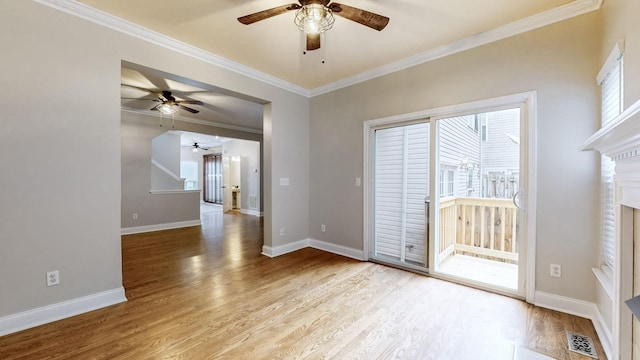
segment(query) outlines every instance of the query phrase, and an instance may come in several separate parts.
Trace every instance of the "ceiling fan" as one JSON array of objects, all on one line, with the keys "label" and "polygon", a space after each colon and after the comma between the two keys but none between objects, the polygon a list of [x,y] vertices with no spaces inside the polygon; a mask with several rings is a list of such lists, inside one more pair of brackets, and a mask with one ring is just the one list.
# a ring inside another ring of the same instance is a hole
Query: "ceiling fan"
[{"label": "ceiling fan", "polygon": [[172,95],[171,91],[164,90],[158,95],[158,99],[153,99],[153,101],[161,102],[149,110],[156,110],[161,112],[164,114],[172,114],[176,112],[178,107],[194,114],[199,113],[199,110],[188,107],[182,104],[200,105],[204,105],[203,101],[195,100],[178,100]]},{"label": "ceiling fan", "polygon": [[196,143],[195,141],[192,147],[193,147],[193,152],[198,152],[198,150],[201,150],[206,151],[210,149],[208,148],[200,146],[197,142]]},{"label": "ceiling fan", "polygon": [[379,31],[385,28],[389,21],[388,17],[380,15],[364,10],[346,5],[333,2],[330,0],[299,0],[299,4],[294,3],[273,8],[246,15],[238,18],[238,22],[247,25],[296,9],[296,16],[294,20],[299,29],[305,32],[306,36],[306,50],[310,51],[320,48],[320,35],[333,26],[334,20],[333,14],[343,17]]},{"label": "ceiling fan", "polygon": [[[166,90],[162,90],[161,92],[156,94],[157,99],[140,98],[123,98],[121,99],[138,100],[146,100],[160,102],[149,110],[158,111],[164,114],[172,114],[176,113],[178,108],[183,109],[194,114],[199,113],[199,110],[194,109],[182,104],[199,105],[204,105],[203,101],[195,100],[178,100],[173,96],[171,91]],[[126,85],[126,86],[145,91],[152,92],[151,90],[140,88],[134,86]]]}]

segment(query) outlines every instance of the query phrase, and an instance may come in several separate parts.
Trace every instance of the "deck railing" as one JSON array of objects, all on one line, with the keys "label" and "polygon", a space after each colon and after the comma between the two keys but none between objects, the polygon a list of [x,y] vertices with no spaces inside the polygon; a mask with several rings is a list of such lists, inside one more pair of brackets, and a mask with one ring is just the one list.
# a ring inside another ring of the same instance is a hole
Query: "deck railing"
[{"label": "deck railing", "polygon": [[516,233],[518,225],[517,216],[517,209],[510,199],[480,198],[450,197],[440,199],[440,216],[439,263],[452,254],[462,254],[475,256],[493,260],[514,263],[518,261]]}]

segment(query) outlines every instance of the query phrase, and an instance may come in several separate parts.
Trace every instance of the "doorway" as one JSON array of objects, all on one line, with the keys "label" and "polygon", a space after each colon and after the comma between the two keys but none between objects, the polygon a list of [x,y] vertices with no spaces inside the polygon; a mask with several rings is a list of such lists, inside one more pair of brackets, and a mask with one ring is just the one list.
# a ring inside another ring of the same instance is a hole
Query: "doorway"
[{"label": "doorway", "polygon": [[429,274],[464,284],[520,298],[533,296],[534,271],[526,267],[534,256],[535,236],[533,223],[535,167],[530,166],[533,153],[535,92],[516,95],[365,122],[365,219],[365,250],[369,260]]},{"label": "doorway", "polygon": [[203,201],[209,203],[218,204],[222,204],[223,200],[222,165],[222,154],[205,154],[203,157]]}]

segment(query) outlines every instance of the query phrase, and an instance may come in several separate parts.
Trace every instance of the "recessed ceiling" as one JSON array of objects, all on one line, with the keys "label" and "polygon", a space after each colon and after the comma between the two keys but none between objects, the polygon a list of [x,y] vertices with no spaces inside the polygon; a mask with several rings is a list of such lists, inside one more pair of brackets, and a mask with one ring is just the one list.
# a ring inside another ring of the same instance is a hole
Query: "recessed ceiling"
[{"label": "recessed ceiling", "polygon": [[572,0],[450,0],[437,2],[420,0],[340,0],[341,3],[389,17],[390,21],[386,28],[379,32],[344,18],[337,17],[333,28],[327,31],[321,48],[303,55],[304,38],[293,22],[294,15],[292,11],[246,26],[237,21],[238,17],[292,2],[279,0],[254,0],[248,1],[226,0],[185,0],[178,2],[143,0],[80,0],[79,2],[154,31],[307,89],[313,89],[443,46],[570,3]]}]

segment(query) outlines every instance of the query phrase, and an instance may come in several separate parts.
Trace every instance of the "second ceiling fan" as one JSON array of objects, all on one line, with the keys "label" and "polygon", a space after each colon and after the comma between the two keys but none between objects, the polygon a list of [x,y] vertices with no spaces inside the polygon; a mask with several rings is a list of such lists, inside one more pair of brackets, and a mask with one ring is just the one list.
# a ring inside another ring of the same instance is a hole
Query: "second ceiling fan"
[{"label": "second ceiling fan", "polygon": [[380,15],[364,10],[346,5],[333,2],[329,0],[299,0],[299,4],[294,3],[273,8],[246,15],[238,18],[238,21],[246,25],[294,10],[296,10],[296,16],[294,20],[299,29],[305,32],[306,36],[306,50],[310,50],[320,49],[320,35],[333,26],[334,19],[333,14],[353,21],[379,31],[385,28],[389,21],[388,17]]}]

